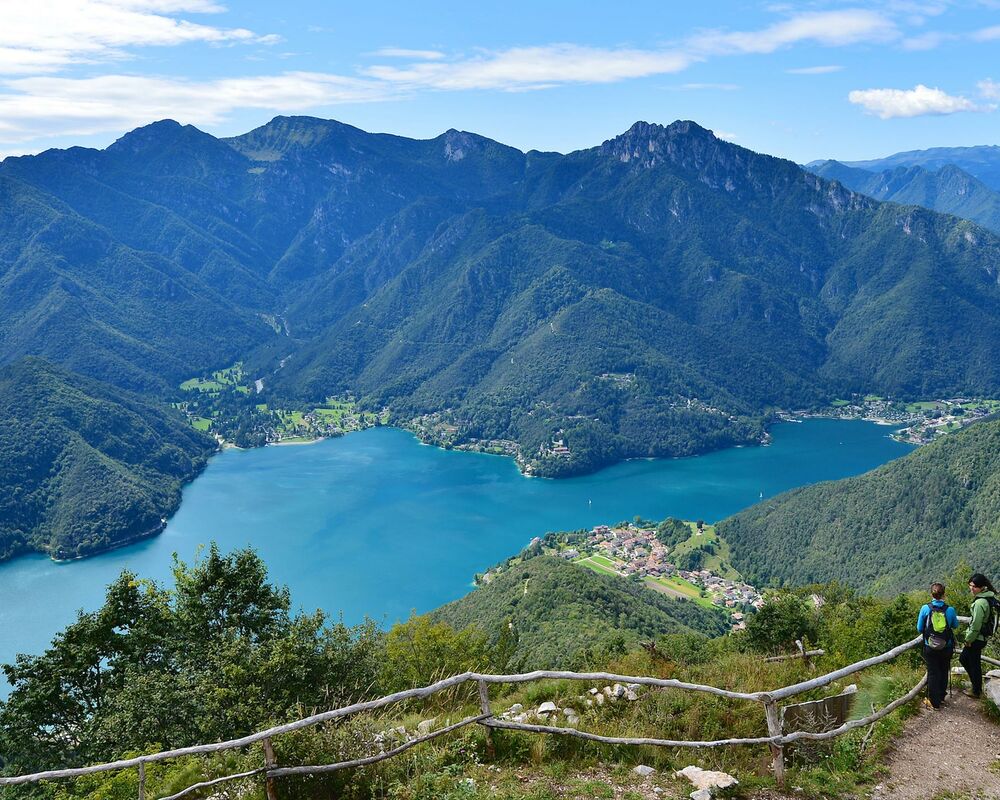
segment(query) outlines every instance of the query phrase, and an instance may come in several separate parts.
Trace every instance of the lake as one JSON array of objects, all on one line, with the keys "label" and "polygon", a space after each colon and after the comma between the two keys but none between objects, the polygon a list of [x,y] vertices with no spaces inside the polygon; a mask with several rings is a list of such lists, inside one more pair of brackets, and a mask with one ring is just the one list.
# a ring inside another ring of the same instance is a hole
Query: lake
[{"label": "lake", "polygon": [[204,473],[184,490],[182,504],[161,536],[82,561],[58,564],[43,556],[25,556],[0,565],[0,662],[9,662],[17,652],[40,652],[55,633],[74,619],[76,610],[99,607],[105,586],[125,567],[145,578],[168,579],[173,552],[190,561],[202,545],[215,540],[223,550],[253,545],[267,562],[273,580],[291,587],[293,603],[308,610],[322,608],[352,624],[368,616],[388,625],[414,611],[425,612],[469,592],[474,574],[519,551],[535,535],[634,518],[661,519],[669,515],[714,522],[765,498],[795,486],[862,473],[913,449],[889,439],[890,428],[865,422],[816,419],[774,426],[771,446],[732,449],[686,459],[629,461],[580,478],[553,480],[522,477],[510,458],[429,448],[401,429],[378,428],[310,445],[225,451],[212,458]]}]

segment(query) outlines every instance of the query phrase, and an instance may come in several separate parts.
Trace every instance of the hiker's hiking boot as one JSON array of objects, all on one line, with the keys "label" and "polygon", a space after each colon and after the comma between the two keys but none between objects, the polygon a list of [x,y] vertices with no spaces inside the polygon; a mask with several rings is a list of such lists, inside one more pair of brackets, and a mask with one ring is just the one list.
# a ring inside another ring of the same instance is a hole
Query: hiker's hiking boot
[{"label": "hiker's hiking boot", "polygon": [[963,689],[961,693],[965,696],[977,700],[981,700],[981,694],[977,694],[969,690]]}]

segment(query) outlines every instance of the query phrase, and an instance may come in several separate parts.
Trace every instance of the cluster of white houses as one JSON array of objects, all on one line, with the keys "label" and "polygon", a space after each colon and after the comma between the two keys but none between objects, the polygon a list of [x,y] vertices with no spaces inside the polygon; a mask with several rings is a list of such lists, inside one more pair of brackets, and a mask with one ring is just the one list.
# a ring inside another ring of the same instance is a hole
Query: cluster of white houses
[{"label": "cluster of white houses", "polygon": [[716,575],[707,569],[691,570],[680,569],[671,561],[668,547],[658,540],[654,530],[631,525],[612,528],[604,524],[593,528],[587,539],[575,548],[559,551],[562,558],[573,559],[586,555],[602,555],[614,562],[618,571],[625,576],[636,574],[644,578],[679,577],[705,590],[716,605],[732,609],[735,627],[742,627],[743,609],[747,607],[760,608],[763,604],[763,597],[753,586]]}]

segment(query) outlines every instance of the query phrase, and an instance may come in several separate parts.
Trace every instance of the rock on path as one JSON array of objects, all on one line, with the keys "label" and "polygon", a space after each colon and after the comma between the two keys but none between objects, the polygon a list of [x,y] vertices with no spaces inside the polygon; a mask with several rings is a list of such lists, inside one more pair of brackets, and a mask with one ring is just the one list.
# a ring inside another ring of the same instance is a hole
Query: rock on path
[{"label": "rock on path", "polygon": [[996,771],[1000,762],[1000,728],[987,718],[981,704],[956,691],[938,711],[923,707],[918,715],[908,720],[889,760],[889,777],[872,793],[872,800],[926,800],[938,796],[984,800],[1000,800],[1000,774]]}]

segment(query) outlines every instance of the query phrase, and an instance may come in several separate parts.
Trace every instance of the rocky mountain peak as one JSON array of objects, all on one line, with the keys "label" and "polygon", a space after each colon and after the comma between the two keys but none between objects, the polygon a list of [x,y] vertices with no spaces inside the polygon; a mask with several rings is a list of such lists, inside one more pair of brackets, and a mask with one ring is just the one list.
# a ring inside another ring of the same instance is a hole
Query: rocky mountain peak
[{"label": "rocky mountain peak", "polygon": [[703,146],[720,142],[711,132],[690,121],[677,121],[667,126],[642,121],[638,121],[630,127],[628,131],[602,144],[600,150],[602,154],[610,156],[624,163],[636,164],[645,167],[652,167],[665,161],[676,162],[683,159],[683,154],[693,146]]},{"label": "rocky mountain peak", "polygon": [[152,149],[161,149],[182,141],[193,141],[202,140],[215,142],[215,138],[191,125],[182,125],[173,119],[164,119],[138,128],[122,136],[107,148],[109,152],[120,153],[137,153]]}]

